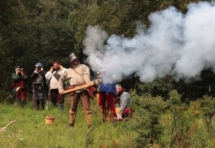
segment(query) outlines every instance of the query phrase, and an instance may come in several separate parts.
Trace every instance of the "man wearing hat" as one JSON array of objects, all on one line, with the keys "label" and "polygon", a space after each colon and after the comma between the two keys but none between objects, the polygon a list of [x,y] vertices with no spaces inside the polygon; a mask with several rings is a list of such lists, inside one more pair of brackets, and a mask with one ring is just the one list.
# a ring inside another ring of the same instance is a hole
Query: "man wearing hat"
[{"label": "man wearing hat", "polygon": [[46,81],[45,76],[46,72],[43,70],[43,66],[42,63],[39,62],[35,64],[35,70],[32,72],[31,77],[33,80],[32,85],[33,91],[32,89],[33,95],[33,106],[34,110],[42,109],[43,110],[45,105],[46,95],[46,89],[47,89],[46,85]]},{"label": "man wearing hat", "polygon": [[[58,88],[61,95],[62,93],[63,95],[64,91],[63,85],[66,80],[68,80],[71,88],[73,88],[77,86],[82,85],[91,81],[90,78],[90,71],[88,66],[84,64],[80,64],[79,60],[75,54],[73,52],[71,55],[70,53],[69,60],[71,65],[70,68],[67,69],[60,78]],[[71,107],[69,111],[70,115],[70,127],[73,127],[75,123],[75,119],[77,111],[78,103],[80,99],[82,102],[86,118],[86,120],[88,128],[92,127],[91,126],[91,116],[90,101],[90,97],[88,93],[85,89],[77,91],[74,93],[70,94]]]},{"label": "man wearing hat", "polygon": [[11,97],[15,99],[14,104],[17,105],[19,104],[21,107],[24,107],[26,102],[26,88],[25,83],[27,79],[27,74],[23,71],[23,67],[21,66],[16,66],[15,69],[15,73],[12,74],[12,78],[13,82],[10,88],[11,88]]},{"label": "man wearing hat", "polygon": [[49,87],[49,91],[52,103],[53,103],[53,105],[57,107],[57,104],[59,104],[60,109],[64,110],[64,95],[60,95],[58,89],[58,83],[61,76],[66,70],[61,64],[60,66],[58,62],[53,62],[52,67],[51,66],[50,71],[47,72],[45,76],[48,82]]}]

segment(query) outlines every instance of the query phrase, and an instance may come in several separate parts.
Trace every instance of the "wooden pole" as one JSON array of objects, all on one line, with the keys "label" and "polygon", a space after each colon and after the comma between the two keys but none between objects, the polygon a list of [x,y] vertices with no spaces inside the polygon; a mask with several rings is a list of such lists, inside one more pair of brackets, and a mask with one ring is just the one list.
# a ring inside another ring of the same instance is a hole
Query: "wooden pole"
[{"label": "wooden pole", "polygon": [[64,91],[63,95],[64,94],[65,94],[79,90],[81,90],[87,88],[87,87],[99,84],[102,82],[102,79],[97,79],[92,81],[91,81],[85,84],[80,86],[76,86],[75,88]]}]

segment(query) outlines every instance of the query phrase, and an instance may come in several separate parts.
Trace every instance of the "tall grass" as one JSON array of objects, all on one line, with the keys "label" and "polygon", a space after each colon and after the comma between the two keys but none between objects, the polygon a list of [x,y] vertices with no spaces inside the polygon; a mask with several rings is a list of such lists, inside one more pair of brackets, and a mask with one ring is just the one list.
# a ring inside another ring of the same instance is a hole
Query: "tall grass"
[{"label": "tall grass", "polygon": [[[71,148],[94,147],[135,147],[130,144],[132,140],[135,136],[135,132],[128,132],[123,126],[124,122],[109,123],[109,121],[102,123],[102,116],[99,112],[96,100],[91,100],[91,106],[93,111],[92,118],[92,128],[88,129],[85,121],[85,117],[81,103],[79,103],[78,114],[77,113],[76,123],[74,127],[69,127],[69,102],[70,101],[66,100],[65,107],[63,111],[58,108],[54,108],[52,105],[48,110],[40,110],[36,111],[32,110],[31,104],[32,103],[28,102],[25,108],[16,107],[12,105],[0,104],[0,129],[8,124],[11,120],[18,120],[11,125],[7,127],[6,131],[0,134],[0,147],[3,148],[54,148]],[[45,125],[45,117],[48,115],[53,115],[55,119],[54,124],[50,125]]]},{"label": "tall grass", "polygon": [[[92,116],[92,128],[88,130],[81,102],[79,102],[78,112],[75,125],[74,127],[69,127],[69,110],[70,102],[66,97],[65,107],[63,111],[52,106],[52,104],[48,110],[40,110],[36,111],[32,110],[31,100],[29,101],[24,109],[13,105],[4,103],[0,104],[0,129],[7,125],[10,121],[17,120],[13,124],[7,127],[6,131],[0,134],[0,147],[3,148],[122,148],[177,148],[181,147],[192,148],[211,148],[215,147],[215,130],[214,103],[215,98],[204,96],[204,98],[186,104],[180,101],[182,96],[175,91],[172,91],[168,100],[164,101],[161,97],[152,97],[148,95],[144,95],[138,96],[135,92],[131,92],[133,107],[135,111],[131,120],[119,122],[102,122],[102,116],[98,108],[96,99],[91,100]],[[55,119],[54,124],[50,125],[45,125],[45,117],[48,115],[53,115]]]}]

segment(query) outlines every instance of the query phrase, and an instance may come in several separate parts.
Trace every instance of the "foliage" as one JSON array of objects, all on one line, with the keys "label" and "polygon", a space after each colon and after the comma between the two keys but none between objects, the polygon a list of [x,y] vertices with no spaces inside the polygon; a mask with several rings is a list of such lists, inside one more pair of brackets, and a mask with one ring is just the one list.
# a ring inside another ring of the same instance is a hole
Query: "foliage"
[{"label": "foliage", "polygon": [[[0,134],[0,143],[1,147],[72,147],[131,147],[145,147],[149,148],[162,147],[215,147],[214,139],[215,127],[215,118],[213,115],[210,121],[210,127],[205,120],[205,115],[210,109],[204,110],[206,109],[200,107],[206,102],[208,104],[213,104],[213,99],[206,97],[196,101],[192,101],[189,105],[182,102],[180,100],[181,95],[174,89],[169,95],[168,101],[164,101],[164,99],[160,97],[154,97],[145,94],[140,96],[134,91],[130,92],[132,99],[132,106],[135,111],[132,119],[119,122],[102,122],[102,115],[97,104],[97,99],[91,100],[92,116],[92,129],[87,129],[84,113],[82,111],[83,109],[81,104],[79,105],[75,128],[68,127],[69,119],[68,111],[70,106],[69,98],[66,98],[64,111],[54,107],[50,106],[49,110],[32,111],[32,101],[28,97],[27,105],[24,109],[8,104],[0,103],[1,118],[0,127],[3,127],[15,118],[17,121],[7,128],[6,132]],[[44,120],[47,115],[52,115],[56,118],[54,124],[49,126],[45,124]]]},{"label": "foliage", "polygon": [[207,130],[210,130],[211,126],[212,119],[215,113],[215,107],[214,109],[215,103],[215,99],[209,96],[204,96],[203,99],[200,100],[200,104],[201,104],[200,106],[203,113],[203,118],[204,116],[205,121],[207,124],[209,129]]},{"label": "foliage", "polygon": [[151,82],[147,83],[138,83],[137,86],[138,88],[136,89],[140,90],[141,93],[147,93],[155,97],[156,96],[161,96],[165,98],[167,98],[169,93],[173,87],[173,86],[169,80],[168,77],[166,78],[158,78],[155,80]]},{"label": "foliage", "polygon": [[163,107],[164,103],[163,101],[160,97],[154,98],[151,97],[146,95],[146,96],[137,97],[133,96],[132,97],[134,108],[136,108],[134,115],[134,118],[131,124],[132,124],[132,127],[128,128],[132,131],[137,131],[138,135],[135,142],[137,147],[146,146],[149,144],[157,144],[155,143],[159,142],[159,137],[163,134],[162,131],[162,127],[159,121],[160,121],[161,114],[163,113],[164,105]]},{"label": "foliage", "polygon": [[[0,68],[2,76],[0,83],[2,90],[9,91],[9,87],[11,83],[11,74],[14,70],[13,67],[17,65],[23,65],[28,75],[30,75],[34,69],[34,64],[37,62],[42,62],[45,70],[49,69],[53,61],[58,60],[64,67],[69,67],[68,59],[67,58],[70,53],[75,52],[83,62],[84,60],[83,47],[82,42],[86,35],[86,27],[89,25],[97,25],[109,34],[114,34],[128,37],[132,37],[136,34],[135,25],[137,21],[141,22],[146,27],[151,26],[148,17],[150,13],[165,9],[171,5],[176,7],[181,12],[186,13],[187,5],[191,2],[196,2],[199,0],[169,0],[157,1],[153,0],[149,1],[131,0],[117,0],[92,0],[88,1],[84,0],[40,0],[36,1],[16,0],[8,0],[6,1],[0,1],[0,9],[1,13],[0,20],[0,61],[1,63]],[[158,79],[153,82],[145,84],[138,84],[140,89],[140,93],[145,93],[147,92],[153,96],[161,96],[166,99],[170,90],[176,88],[175,86],[168,82],[168,77],[163,79]],[[130,83],[128,90],[134,86],[135,86],[136,81],[131,81],[126,79],[124,83]],[[178,82],[177,87],[182,93],[185,89],[183,84],[179,83]],[[31,78],[28,82],[29,92],[30,90]],[[184,92],[189,95],[191,91],[189,88],[189,92]],[[208,83],[202,83],[202,85],[208,85]],[[192,87],[195,85],[189,85]]]}]

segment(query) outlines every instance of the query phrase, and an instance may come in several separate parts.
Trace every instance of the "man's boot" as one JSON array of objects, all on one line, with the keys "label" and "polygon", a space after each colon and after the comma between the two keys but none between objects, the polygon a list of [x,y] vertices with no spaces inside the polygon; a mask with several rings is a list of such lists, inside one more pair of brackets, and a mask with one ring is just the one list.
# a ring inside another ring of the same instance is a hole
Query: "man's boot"
[{"label": "man's boot", "polygon": [[23,109],[26,103],[26,100],[20,100],[20,105]]},{"label": "man's boot", "polygon": [[91,112],[90,114],[86,114],[86,121],[89,129],[91,126]]},{"label": "man's boot", "polygon": [[41,109],[44,110],[45,108],[45,100],[43,99],[42,98],[40,104],[41,102]]},{"label": "man's boot", "polygon": [[107,117],[106,112],[105,110],[102,111],[103,117],[103,122],[105,122]]},{"label": "man's boot", "polygon": [[20,100],[16,99],[14,101],[14,106],[19,106],[19,101]]},{"label": "man's boot", "polygon": [[64,104],[62,103],[60,103],[59,106],[60,109],[63,110],[64,110]]},{"label": "man's boot", "polygon": [[70,122],[69,126],[72,127],[74,126],[75,121],[76,113],[70,113]]}]

